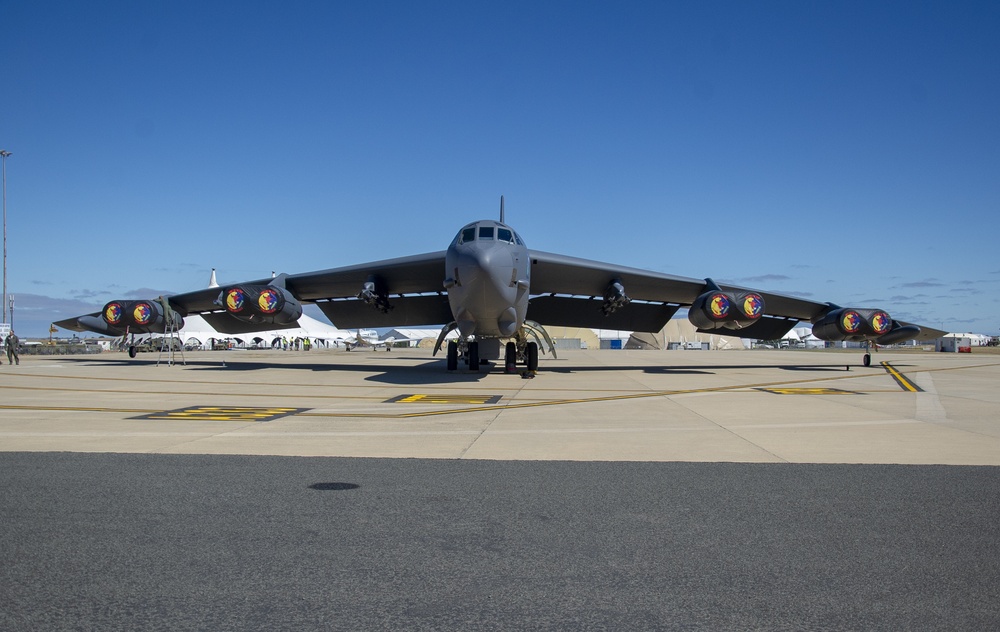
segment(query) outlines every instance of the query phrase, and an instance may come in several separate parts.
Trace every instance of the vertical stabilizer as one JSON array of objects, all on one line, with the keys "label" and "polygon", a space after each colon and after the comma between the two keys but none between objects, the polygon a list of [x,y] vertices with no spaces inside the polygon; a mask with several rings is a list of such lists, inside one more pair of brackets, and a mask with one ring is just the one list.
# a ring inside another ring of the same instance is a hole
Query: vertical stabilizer
[{"label": "vertical stabilizer", "polygon": [[219,287],[216,277],[216,269],[212,267],[210,279],[208,286],[208,288],[215,288]]},{"label": "vertical stabilizer", "polygon": [[500,202],[500,222],[501,224],[505,224],[504,213],[504,197],[505,196],[501,195]]}]

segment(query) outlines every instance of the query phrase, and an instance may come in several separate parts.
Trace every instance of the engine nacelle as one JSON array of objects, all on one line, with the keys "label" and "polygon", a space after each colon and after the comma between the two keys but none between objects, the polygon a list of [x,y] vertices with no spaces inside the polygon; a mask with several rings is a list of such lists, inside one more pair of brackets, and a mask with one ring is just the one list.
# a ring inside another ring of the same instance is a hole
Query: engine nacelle
[{"label": "engine nacelle", "polygon": [[243,322],[285,325],[292,324],[302,316],[302,307],[296,298],[283,288],[270,285],[239,285],[226,288],[221,292],[217,303],[223,305],[229,314]]},{"label": "engine nacelle", "polygon": [[741,329],[754,323],[764,314],[765,304],[760,294],[753,292],[729,292],[718,290],[713,290],[700,295],[689,308],[688,319],[697,328],[702,330],[721,329]]},{"label": "engine nacelle", "polygon": [[888,334],[893,328],[893,322],[889,314],[879,309],[839,308],[827,314],[813,324],[812,334],[819,338],[828,341],[855,341],[876,340]]},{"label": "engine nacelle", "polygon": [[[121,300],[108,302],[102,310],[102,318],[111,328],[123,331],[127,329],[136,332],[154,332],[161,333],[165,331],[166,320],[163,309],[159,301],[153,300],[128,301]],[[178,330],[183,326],[183,320],[174,312]]]}]

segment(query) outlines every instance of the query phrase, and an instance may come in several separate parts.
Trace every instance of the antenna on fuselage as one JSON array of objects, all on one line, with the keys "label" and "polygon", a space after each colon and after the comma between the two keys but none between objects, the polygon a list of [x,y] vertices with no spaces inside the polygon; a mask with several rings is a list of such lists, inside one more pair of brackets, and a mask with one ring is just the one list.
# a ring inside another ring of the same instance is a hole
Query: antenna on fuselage
[{"label": "antenna on fuselage", "polygon": [[504,218],[504,197],[505,196],[501,195],[500,202],[500,223],[503,224],[505,223]]}]

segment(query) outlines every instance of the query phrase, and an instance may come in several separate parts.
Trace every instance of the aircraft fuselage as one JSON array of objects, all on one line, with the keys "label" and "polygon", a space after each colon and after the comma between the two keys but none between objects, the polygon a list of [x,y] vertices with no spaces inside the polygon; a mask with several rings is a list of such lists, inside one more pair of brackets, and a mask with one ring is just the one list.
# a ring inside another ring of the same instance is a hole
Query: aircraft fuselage
[{"label": "aircraft fuselage", "polygon": [[446,251],[446,273],[445,284],[451,309],[462,338],[509,338],[516,335],[524,323],[528,305],[530,278],[530,264],[528,251],[524,243],[514,230],[504,224],[491,220],[483,220],[466,225],[458,234]]}]

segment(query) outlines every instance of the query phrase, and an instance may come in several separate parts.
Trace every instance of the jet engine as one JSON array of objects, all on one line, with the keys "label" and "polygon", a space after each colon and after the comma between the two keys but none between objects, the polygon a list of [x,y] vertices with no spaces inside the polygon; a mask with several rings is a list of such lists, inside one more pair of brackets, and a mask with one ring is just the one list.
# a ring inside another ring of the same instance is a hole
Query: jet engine
[{"label": "jet engine", "polygon": [[[124,330],[127,328],[134,331],[164,332],[167,319],[164,316],[163,308],[159,301],[151,300],[129,301],[122,300],[107,303],[102,310],[102,317],[105,323],[114,329]],[[178,329],[183,327],[183,321],[180,316],[174,313]]]},{"label": "jet engine", "polygon": [[284,325],[292,324],[302,316],[302,306],[294,296],[284,288],[271,285],[241,285],[225,288],[220,294],[217,303],[224,306],[228,313],[237,319],[245,322]]},{"label": "jet engine", "polygon": [[749,326],[758,320],[764,313],[765,306],[764,301],[760,294],[752,292],[728,292],[717,289],[713,289],[700,295],[689,308],[688,319],[697,328],[702,330],[721,329],[737,330]]},{"label": "jet engine", "polygon": [[[885,311],[877,309],[839,308],[829,312],[813,323],[812,333],[818,338],[829,341],[853,341],[857,342],[873,340],[883,345],[893,341],[888,338],[896,338],[900,336],[885,336],[893,330],[893,321]],[[912,333],[907,330],[904,337],[904,331],[898,331],[904,340]]]}]

